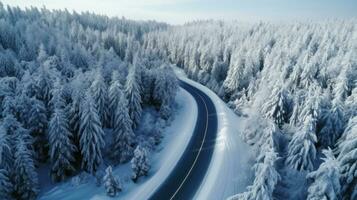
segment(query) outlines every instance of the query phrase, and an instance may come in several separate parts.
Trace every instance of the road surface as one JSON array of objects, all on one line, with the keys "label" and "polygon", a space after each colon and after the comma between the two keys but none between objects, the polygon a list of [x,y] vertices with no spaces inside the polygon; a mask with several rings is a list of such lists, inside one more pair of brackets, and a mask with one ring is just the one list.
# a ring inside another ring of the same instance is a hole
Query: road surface
[{"label": "road surface", "polygon": [[175,199],[180,200],[192,199],[194,196],[204,178],[212,157],[214,149],[217,133],[217,115],[215,107],[211,99],[204,93],[186,82],[180,81],[180,86],[191,94],[194,98],[198,107],[198,116],[197,121],[193,135],[187,147],[179,161],[171,173],[164,182],[149,198],[151,200],[171,200]]}]

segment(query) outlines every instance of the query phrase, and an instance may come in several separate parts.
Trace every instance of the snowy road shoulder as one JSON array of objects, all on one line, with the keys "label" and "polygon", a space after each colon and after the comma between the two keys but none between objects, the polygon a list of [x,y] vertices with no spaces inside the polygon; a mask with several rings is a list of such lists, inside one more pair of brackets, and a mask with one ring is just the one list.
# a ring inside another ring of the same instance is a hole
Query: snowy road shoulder
[{"label": "snowy road shoulder", "polygon": [[213,200],[221,200],[226,199],[232,195],[245,191],[247,186],[250,185],[253,179],[253,173],[250,169],[254,163],[254,157],[253,149],[242,141],[240,134],[246,118],[241,118],[234,114],[218,96],[213,92],[211,90],[200,84],[187,78],[182,70],[178,68],[173,68],[180,79],[196,87],[207,94],[215,104],[218,116],[218,129],[217,138],[213,155],[212,160],[204,180],[194,199]]},{"label": "snowy road shoulder", "polygon": [[181,157],[189,142],[193,133],[196,124],[197,116],[197,112],[198,112],[196,103],[193,97],[187,92],[184,89],[180,88],[178,93],[176,97],[176,101],[180,109],[179,110],[175,118],[170,127],[165,130],[165,137],[161,145],[163,149],[160,153],[156,154],[152,159],[152,163],[155,163],[153,167],[153,171],[154,175],[147,180],[138,187],[133,190],[126,195],[124,199],[145,199],[149,197],[165,180],[169,175],[174,168]]}]

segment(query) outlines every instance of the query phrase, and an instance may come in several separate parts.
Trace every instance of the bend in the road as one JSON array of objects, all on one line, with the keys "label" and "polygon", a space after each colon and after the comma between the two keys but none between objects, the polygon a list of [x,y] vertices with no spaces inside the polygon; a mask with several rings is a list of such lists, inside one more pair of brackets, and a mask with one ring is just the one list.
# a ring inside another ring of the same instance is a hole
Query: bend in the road
[{"label": "bend in the road", "polygon": [[198,116],[196,126],[192,138],[182,156],[171,173],[164,182],[154,193],[150,198],[154,200],[167,199],[192,199],[203,180],[210,163],[214,149],[213,149],[217,133],[217,118],[215,106],[212,101],[205,93],[183,81],[180,81],[180,85],[195,98],[198,108]]}]

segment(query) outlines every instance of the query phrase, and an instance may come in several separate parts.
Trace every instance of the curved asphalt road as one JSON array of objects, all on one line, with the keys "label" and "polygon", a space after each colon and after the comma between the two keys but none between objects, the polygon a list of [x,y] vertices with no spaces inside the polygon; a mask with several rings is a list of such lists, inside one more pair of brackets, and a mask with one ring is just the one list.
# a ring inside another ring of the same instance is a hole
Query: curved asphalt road
[{"label": "curved asphalt road", "polygon": [[152,200],[170,200],[174,199],[181,200],[185,200],[192,199],[199,188],[209,166],[213,152],[217,133],[217,116],[215,107],[212,101],[205,93],[185,82],[180,81],[180,86],[190,93],[196,101],[198,108],[198,117],[193,135],[187,147],[179,161],[171,173],[164,182],[153,194],[149,199]]}]

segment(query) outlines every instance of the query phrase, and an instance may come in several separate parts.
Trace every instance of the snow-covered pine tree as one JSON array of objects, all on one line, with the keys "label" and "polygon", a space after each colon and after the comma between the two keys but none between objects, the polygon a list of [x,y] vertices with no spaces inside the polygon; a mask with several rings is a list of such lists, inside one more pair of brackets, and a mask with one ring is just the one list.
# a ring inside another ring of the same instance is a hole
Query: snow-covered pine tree
[{"label": "snow-covered pine tree", "polygon": [[337,149],[339,154],[337,158],[340,163],[341,167],[341,180],[343,199],[357,199],[357,176],[356,172],[357,162],[357,116],[354,117],[350,119],[346,128],[342,136],[339,140]]},{"label": "snow-covered pine tree", "polygon": [[117,194],[117,193],[122,191],[122,188],[120,183],[117,179],[113,174],[112,171],[112,167],[110,166],[108,166],[106,170],[106,173],[104,177],[103,178],[104,184],[106,191],[107,195],[111,197],[115,197]]},{"label": "snow-covered pine tree", "polygon": [[157,71],[153,69],[150,69],[144,68],[142,74],[142,100],[144,104],[152,104],[152,97],[154,89],[154,85],[156,73]]},{"label": "snow-covered pine tree", "polygon": [[133,68],[128,75],[125,87],[125,93],[128,100],[128,104],[129,112],[130,117],[133,122],[133,128],[136,128],[140,122],[142,112],[142,108],[141,103],[142,103],[141,96],[141,91],[137,76],[135,72],[136,72],[135,68]]},{"label": "snow-covered pine tree", "polygon": [[114,117],[116,113],[116,110],[119,104],[121,97],[124,95],[122,89],[122,85],[121,85],[119,80],[114,80],[113,78],[111,85],[109,89],[109,109],[110,123],[110,127],[113,128],[114,126]]},{"label": "snow-covered pine tree", "polygon": [[131,178],[135,183],[140,176],[146,176],[150,168],[149,160],[147,156],[147,152],[146,149],[143,148],[138,145],[135,150],[134,152],[134,156],[131,161],[131,167],[133,171],[133,173]]},{"label": "snow-covered pine tree", "polygon": [[[8,143],[12,150],[15,148],[17,141],[18,137],[21,137],[24,142],[25,140],[25,143],[30,145],[32,150],[33,139],[29,133],[29,132],[27,129],[23,128],[22,124],[11,114],[7,114],[3,119],[2,126],[5,131],[5,132],[8,137]],[[12,159],[11,163],[15,162]]]},{"label": "snow-covered pine tree", "polygon": [[156,102],[161,106],[162,105],[170,105],[173,101],[175,97],[176,93],[178,89],[178,84],[177,79],[174,73],[170,67],[166,65],[162,65],[156,74],[156,76],[154,84],[153,97]]},{"label": "snow-covered pine tree", "polygon": [[49,103],[52,112],[57,108],[64,109],[66,105],[66,103],[64,99],[63,92],[63,87],[60,79],[58,77],[54,83],[53,87],[51,90],[51,99]]},{"label": "snow-covered pine tree", "polygon": [[298,126],[301,120],[300,117],[300,112],[302,108],[305,92],[304,90],[298,90],[295,95],[293,99],[293,106],[291,115],[289,120],[289,124],[292,126]]},{"label": "snow-covered pine tree", "polygon": [[[347,119],[354,117],[352,116],[357,116],[357,87],[355,87],[352,91],[350,96],[346,99],[345,104],[345,112],[346,110],[345,117]],[[357,78],[356,79],[357,81]],[[356,83],[357,85],[357,82]]]},{"label": "snow-covered pine tree", "polygon": [[243,133],[245,142],[249,144],[249,145],[253,145],[259,149],[262,149],[262,147],[268,145],[272,148],[275,148],[278,143],[277,140],[276,136],[279,132],[279,129],[275,123],[271,120],[266,119],[261,117],[259,114],[256,114],[251,116],[249,120],[247,120],[247,125]]},{"label": "snow-covered pine tree", "polygon": [[68,110],[69,120],[69,125],[70,129],[73,134],[74,137],[77,142],[79,141],[79,137],[80,121],[81,108],[82,98],[83,100],[82,94],[80,91],[74,90],[72,94],[72,101]]},{"label": "snow-covered pine tree", "polygon": [[255,171],[255,177],[253,185],[247,187],[248,191],[234,196],[228,199],[231,200],[273,200],[273,194],[275,187],[279,181],[280,177],[279,173],[275,170],[275,163],[277,159],[277,152],[276,154],[272,148],[268,148],[264,150],[266,151],[262,151],[264,155],[262,162],[256,163],[253,167]]},{"label": "snow-covered pine tree", "polygon": [[48,123],[47,114],[46,108],[42,101],[38,100],[35,98],[31,98],[31,106],[28,117],[27,125],[34,140],[33,146],[36,153],[36,157],[38,161],[44,162],[47,158],[48,154],[48,144],[47,133],[46,131]]},{"label": "snow-covered pine tree", "polygon": [[317,140],[315,133],[316,127],[316,119],[312,115],[308,115],[305,120],[304,125],[299,131],[294,134],[292,139],[289,143],[288,148],[288,153],[286,161],[285,160],[286,164],[292,168],[300,171],[303,170],[312,171],[314,168],[313,164],[316,158],[316,149],[315,145]]},{"label": "snow-covered pine tree", "polygon": [[24,74],[21,79],[21,83],[23,86],[23,93],[27,95],[28,97],[32,97],[36,95],[36,85],[34,77],[32,74],[30,74],[29,70],[26,70],[24,73]]},{"label": "snow-covered pine tree", "polygon": [[12,154],[11,149],[9,145],[8,136],[6,132],[1,123],[0,124],[0,199],[10,199],[10,196],[13,190],[12,184],[10,178],[10,171],[12,171]]},{"label": "snow-covered pine tree", "polygon": [[309,186],[307,199],[310,200],[336,199],[341,199],[340,171],[340,166],[338,160],[335,158],[331,149],[323,150],[324,157],[323,162],[316,171],[310,172],[307,176],[307,178],[312,180],[312,184]]},{"label": "snow-covered pine tree", "polygon": [[10,170],[13,163],[12,160],[13,160],[13,156],[10,145],[9,138],[10,137],[8,134],[6,129],[5,129],[1,123],[0,124],[0,169]]},{"label": "snow-covered pine tree", "polygon": [[51,70],[46,67],[41,65],[38,69],[37,77],[35,77],[36,79],[36,98],[44,102],[46,107],[51,99],[51,92],[53,85],[53,81],[49,71]]},{"label": "snow-covered pine tree", "polygon": [[50,152],[50,156],[52,165],[51,172],[51,176],[53,181],[62,181],[72,173],[75,169],[72,162],[74,161],[74,152],[76,151],[76,147],[72,143],[71,138],[73,138],[69,130],[68,123],[65,116],[64,111],[60,108],[56,108],[53,114],[52,113],[52,118],[49,124],[49,132]]},{"label": "snow-covered pine tree", "polygon": [[119,101],[115,110],[113,129],[114,139],[112,155],[113,159],[117,160],[121,163],[125,162],[126,161],[132,157],[133,153],[133,148],[131,145],[133,144],[134,134],[132,128],[132,122],[129,115],[128,106],[127,101],[124,95],[121,95]]},{"label": "snow-covered pine tree", "polygon": [[339,98],[335,98],[332,102],[332,106],[331,111],[327,112],[327,114],[324,121],[324,126],[319,133],[318,137],[319,143],[320,143],[325,147],[334,147],[335,144],[337,140],[341,135],[343,131],[345,125],[344,112],[344,107],[343,103]]},{"label": "snow-covered pine tree", "polygon": [[266,102],[262,105],[262,112],[266,118],[268,118],[273,119],[276,124],[281,128],[284,123],[286,123],[289,116],[290,105],[289,104],[289,97],[288,92],[284,88],[280,88],[276,86],[275,86],[270,96]]},{"label": "snow-covered pine tree", "polygon": [[46,51],[46,49],[43,43],[41,43],[39,47],[38,52],[37,60],[40,64],[41,63],[45,62],[48,57],[48,55]]},{"label": "snow-covered pine tree", "polygon": [[17,104],[16,106],[16,101],[15,97],[11,96],[7,96],[3,99],[2,104],[2,115],[4,119],[7,115],[11,115],[15,117],[19,118],[19,114]]},{"label": "snow-covered pine tree", "polygon": [[25,127],[28,129],[29,129],[28,125],[28,121],[32,104],[31,99],[22,91],[21,86],[17,88],[21,94],[16,95],[13,103],[15,104],[16,116],[18,119],[23,125]]},{"label": "snow-covered pine tree", "polygon": [[104,138],[104,132],[101,125],[101,122],[96,109],[96,106],[90,94],[91,93],[87,93],[84,101],[81,106],[80,123],[80,150],[82,157],[82,168],[90,173],[94,174],[97,169],[102,162],[102,149],[105,145]]},{"label": "snow-covered pine tree", "polygon": [[228,71],[227,76],[223,83],[225,90],[226,93],[228,94],[232,94],[232,93],[240,88],[240,83],[242,80],[243,79],[244,63],[245,62],[243,58],[242,58],[237,55],[240,58],[237,58],[237,60],[229,66],[229,70]]},{"label": "snow-covered pine tree", "polygon": [[9,174],[7,170],[0,167],[0,199],[5,199],[3,200],[10,199],[13,188],[11,181],[9,177]]},{"label": "snow-covered pine tree", "polygon": [[315,119],[318,121],[315,123],[318,123],[320,118],[321,118],[322,108],[322,97],[323,95],[319,86],[315,85],[311,86],[308,92],[308,94],[305,98],[305,101],[299,114],[298,120],[299,118],[299,124],[297,125],[302,125],[306,119],[307,116],[310,115]]},{"label": "snow-covered pine tree", "polygon": [[14,192],[13,196],[17,199],[21,199],[28,200],[35,199],[38,193],[38,176],[36,172],[34,162],[32,156],[33,154],[29,148],[30,144],[29,144],[23,139],[21,135],[18,135],[17,138],[14,157],[15,157],[14,168],[15,173],[14,182]]},{"label": "snow-covered pine tree", "polygon": [[93,98],[95,105],[99,115],[102,126],[104,127],[108,125],[108,106],[107,108],[108,100],[108,89],[103,77],[100,71],[96,71],[95,78],[90,88],[91,94]]},{"label": "snow-covered pine tree", "polygon": [[353,83],[353,73],[355,73],[352,69],[352,59],[344,58],[344,59],[341,64],[343,65],[339,75],[337,78],[334,89],[333,90],[335,97],[343,101],[347,98],[351,90]]}]

